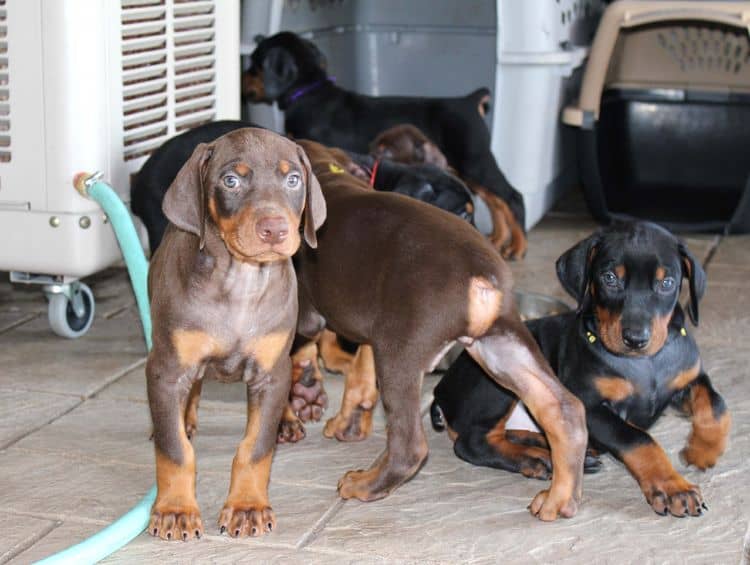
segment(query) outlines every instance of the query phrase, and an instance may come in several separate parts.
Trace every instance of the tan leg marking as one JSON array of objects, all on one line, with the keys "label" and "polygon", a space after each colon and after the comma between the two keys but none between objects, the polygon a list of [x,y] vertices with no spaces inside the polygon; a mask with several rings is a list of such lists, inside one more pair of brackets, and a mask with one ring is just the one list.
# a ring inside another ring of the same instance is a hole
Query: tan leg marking
[{"label": "tan leg marking", "polygon": [[345,374],[351,370],[354,356],[341,348],[337,340],[336,334],[328,330],[324,330],[318,343],[321,357],[327,370]]},{"label": "tan leg marking", "polygon": [[682,450],[680,455],[686,463],[703,470],[713,467],[725,450],[731,425],[731,416],[727,410],[717,420],[714,415],[709,394],[704,386],[694,386],[691,390],[689,402],[689,406],[692,418],[692,429],[686,447]]},{"label": "tan leg marking", "polygon": [[635,391],[634,385],[626,379],[619,377],[596,377],[594,381],[595,386],[599,393],[604,399],[616,402],[621,401],[631,396]]},{"label": "tan leg marking", "polygon": [[195,496],[195,459],[193,447],[188,440],[184,428],[184,423],[180,421],[179,431],[182,445],[183,461],[181,465],[174,462],[157,448],[155,450],[156,457],[157,497],[152,508],[149,529],[151,534],[166,540],[186,540],[199,537],[204,533],[199,509]]},{"label": "tan leg marking", "polygon": [[199,330],[187,330],[177,329],[172,334],[172,342],[178,357],[181,367],[192,367],[209,358],[225,354],[225,349],[221,343],[213,337],[207,333]]},{"label": "tan leg marking", "polygon": [[520,466],[519,472],[528,478],[548,478],[552,468],[550,450],[516,443],[509,440],[505,425],[512,413],[516,403],[514,402],[509,408],[504,417],[500,419],[494,427],[485,436],[488,444],[500,454],[504,456],[519,462]]},{"label": "tan leg marking", "polygon": [[500,314],[503,297],[503,293],[497,289],[486,279],[482,277],[471,277],[468,291],[467,334],[472,337],[478,337],[483,335],[492,325]]},{"label": "tan leg marking", "polygon": [[341,441],[358,441],[367,438],[372,430],[372,413],[378,398],[378,393],[376,385],[376,375],[372,348],[367,345],[362,345],[357,350],[351,369],[345,376],[345,388],[341,406],[339,413],[327,422],[324,431],[324,435],[329,438],[334,437]]},{"label": "tan leg marking", "polygon": [[251,356],[263,370],[269,371],[273,368],[289,342],[291,331],[285,331],[273,332],[266,335],[254,337],[248,341],[243,350],[245,354]]},{"label": "tan leg marking", "polygon": [[691,515],[698,515],[702,512],[701,505],[703,501],[699,487],[690,483],[675,470],[663,449],[656,443],[644,445],[623,453],[622,458],[623,462],[639,483],[641,489],[649,503],[657,513],[662,514],[669,512],[676,516]]},{"label": "tan leg marking", "polygon": [[260,429],[260,408],[249,411],[245,435],[239,445],[233,461],[229,492],[218,522],[222,532],[225,528],[231,537],[248,536],[258,536],[271,531],[275,526],[275,517],[269,505],[268,490],[273,450],[256,460],[251,459]]}]

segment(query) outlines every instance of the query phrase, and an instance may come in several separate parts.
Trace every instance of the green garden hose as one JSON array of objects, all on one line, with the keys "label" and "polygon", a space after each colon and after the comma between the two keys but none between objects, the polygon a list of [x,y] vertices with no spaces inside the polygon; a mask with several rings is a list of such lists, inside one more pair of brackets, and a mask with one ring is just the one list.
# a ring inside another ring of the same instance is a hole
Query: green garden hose
[{"label": "green garden hose", "polygon": [[[112,225],[126,264],[136,298],[147,346],[151,350],[151,323],[147,289],[148,264],[128,210],[114,190],[102,180],[100,174],[89,175],[81,172],[74,180],[75,187],[83,196],[93,199],[102,207]],[[155,485],[132,509],[104,529],[77,544],[38,562],[45,565],[68,563],[85,564],[96,563],[122,547],[136,537],[148,526],[150,511],[156,497]]]}]

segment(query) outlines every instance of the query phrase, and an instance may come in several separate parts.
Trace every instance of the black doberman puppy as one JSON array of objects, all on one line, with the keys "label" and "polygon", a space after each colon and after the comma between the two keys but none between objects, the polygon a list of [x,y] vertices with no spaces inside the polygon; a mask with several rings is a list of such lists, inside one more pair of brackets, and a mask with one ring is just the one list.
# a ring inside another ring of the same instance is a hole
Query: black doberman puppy
[{"label": "black doberman puppy", "polygon": [[318,49],[311,46],[310,42],[290,32],[282,32],[262,40],[251,55],[252,66],[243,74],[242,85],[244,98],[254,102],[277,103],[285,113],[285,131],[297,138],[311,139],[327,145],[365,154],[370,143],[382,130],[403,123],[414,124],[439,146],[461,178],[485,186],[508,203],[520,225],[524,226],[524,207],[522,195],[513,188],[500,170],[490,150],[490,134],[483,119],[489,97],[489,90],[481,88],[463,97],[371,97],[352,92],[339,87],[328,77]]},{"label": "black doberman puppy", "polygon": [[[625,464],[639,484],[649,504],[661,515],[698,516],[706,509],[699,487],[688,482],[674,469],[664,451],[646,431],[670,404],[692,417],[692,432],[681,454],[683,461],[702,470],[714,466],[726,447],[731,418],[722,397],[714,389],[702,366],[698,348],[685,326],[685,316],[678,299],[683,279],[688,281],[690,297],[687,312],[695,325],[698,321],[698,305],[705,288],[705,272],[686,246],[661,227],[645,222],[620,224],[598,231],[563,254],[557,261],[557,274],[565,289],[579,302],[577,311],[531,321],[526,324],[561,381],[582,400],[586,408],[590,444],[595,450],[608,451]],[[436,387],[432,413],[433,423],[438,430],[447,424],[457,456],[471,463],[509,470],[533,477],[546,478],[552,468],[544,437],[533,432],[505,429],[518,398],[491,382],[477,363],[463,353]],[[596,471],[596,460],[587,459],[588,471]]]}]

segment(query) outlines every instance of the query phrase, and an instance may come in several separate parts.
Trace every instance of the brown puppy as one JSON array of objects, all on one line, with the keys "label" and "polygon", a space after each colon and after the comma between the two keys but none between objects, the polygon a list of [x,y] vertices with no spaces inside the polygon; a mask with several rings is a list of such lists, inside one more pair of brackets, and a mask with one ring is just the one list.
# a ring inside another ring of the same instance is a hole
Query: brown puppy
[{"label": "brown puppy", "polygon": [[554,468],[551,489],[540,492],[529,506],[533,514],[546,521],[575,514],[580,500],[583,464],[587,435],[582,404],[559,383],[517,313],[513,300],[511,271],[483,236],[463,220],[435,207],[398,194],[371,191],[364,182],[346,173],[330,151],[315,142],[300,141],[320,182],[328,211],[327,223],[318,234],[319,248],[302,247],[296,264],[300,294],[299,333],[314,338],[327,326],[348,340],[371,346],[373,363],[388,421],[386,451],[370,470],[348,472],[339,483],[339,496],[367,501],[383,498],[418,472],[428,453],[419,409],[422,374],[433,368],[448,347],[460,340],[496,381],[517,393],[549,436]]},{"label": "brown puppy", "polygon": [[[379,134],[371,145],[370,150],[373,155],[408,164],[428,163],[453,172],[445,157],[436,144],[427,138],[422,131],[410,124],[402,124],[388,129]],[[494,232],[487,237],[506,259],[520,259],[525,255],[527,248],[527,241],[522,227],[518,223],[506,202],[481,185],[464,178],[465,185],[485,202],[491,213]]]},{"label": "brown puppy", "polygon": [[191,539],[204,533],[195,495],[195,456],[188,436],[195,431],[201,380],[206,375],[225,381],[243,380],[247,384],[248,406],[246,431],[233,460],[230,491],[219,519],[219,528],[233,536],[260,535],[275,527],[275,517],[269,504],[267,489],[277,429],[290,386],[291,368],[289,353],[297,320],[297,288],[291,257],[300,245],[299,228],[304,209],[304,237],[309,245],[316,246],[315,231],[325,219],[325,202],[305,153],[294,143],[266,130],[248,128],[233,131],[210,144],[199,144],[164,196],[163,211],[171,223],[151,262],[148,282],[153,324],[153,345],[146,367],[149,403],[153,422],[158,495],[152,509],[149,532],[164,539]]}]

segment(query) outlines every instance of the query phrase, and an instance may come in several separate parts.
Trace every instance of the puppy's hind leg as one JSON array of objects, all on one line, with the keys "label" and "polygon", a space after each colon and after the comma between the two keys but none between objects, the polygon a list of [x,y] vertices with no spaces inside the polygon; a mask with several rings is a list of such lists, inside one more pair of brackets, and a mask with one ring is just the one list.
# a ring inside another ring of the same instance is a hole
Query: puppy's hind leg
[{"label": "puppy's hind leg", "polygon": [[552,472],[552,464],[549,449],[524,445],[512,442],[506,436],[505,423],[502,419],[495,427],[489,430],[476,426],[470,429],[468,433],[459,435],[454,445],[454,451],[459,458],[476,465],[495,468],[523,474],[528,477],[542,479],[548,479]]},{"label": "puppy's hind leg", "polygon": [[[383,498],[415,475],[427,457],[428,448],[424,433],[420,411],[420,402],[423,364],[415,361],[415,356],[403,351],[398,355],[386,355],[374,349],[375,368],[380,385],[380,391],[387,418],[387,441],[386,450],[368,470],[348,471],[339,482],[339,494],[343,499],[356,498],[365,502]],[[384,346],[384,351],[394,351]]]},{"label": "puppy's hind leg", "polygon": [[525,405],[545,432],[550,445],[553,468],[551,488],[537,494],[530,507],[531,512],[543,520],[554,520],[559,515],[570,517],[576,513],[581,497],[583,467],[587,438],[584,408],[580,401],[563,387],[554,375],[530,334],[520,320],[499,320],[487,334],[475,340],[466,350],[498,384],[513,391]]},{"label": "puppy's hind leg", "polygon": [[372,414],[378,399],[378,392],[376,386],[376,374],[372,348],[368,345],[362,345],[357,350],[352,365],[346,373],[345,388],[340,410],[335,417],[328,420],[324,429],[324,435],[329,438],[334,437],[340,441],[359,441],[367,438],[372,432]]}]

